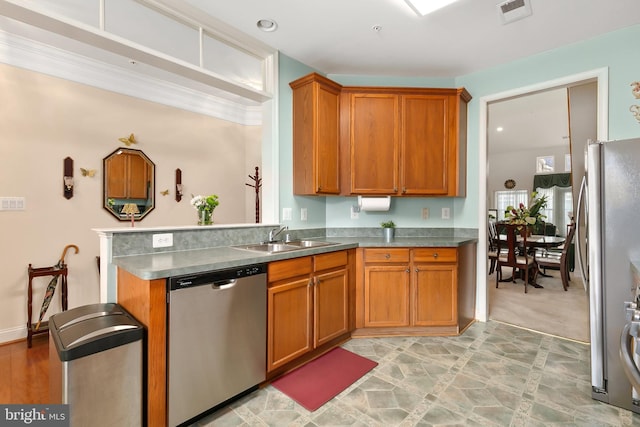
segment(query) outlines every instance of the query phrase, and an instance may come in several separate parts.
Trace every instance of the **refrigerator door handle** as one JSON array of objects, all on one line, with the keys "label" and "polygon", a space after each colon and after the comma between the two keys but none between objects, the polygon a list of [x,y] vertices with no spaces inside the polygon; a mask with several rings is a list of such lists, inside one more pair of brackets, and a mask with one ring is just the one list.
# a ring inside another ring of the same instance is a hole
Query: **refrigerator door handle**
[{"label": "refrigerator door handle", "polygon": [[585,211],[586,209],[586,194],[587,186],[586,175],[583,176],[580,188],[577,205],[576,224],[576,239],[577,257],[579,266],[585,289],[588,289],[588,277],[586,269],[586,263],[584,258],[584,254],[581,243],[582,229],[581,212],[582,214],[583,199],[585,203]]},{"label": "refrigerator door handle", "polygon": [[623,329],[620,338],[620,356],[623,369],[633,388],[640,391],[640,374],[633,358],[633,347],[632,342],[636,337],[633,335],[638,335],[638,322],[628,322]]}]

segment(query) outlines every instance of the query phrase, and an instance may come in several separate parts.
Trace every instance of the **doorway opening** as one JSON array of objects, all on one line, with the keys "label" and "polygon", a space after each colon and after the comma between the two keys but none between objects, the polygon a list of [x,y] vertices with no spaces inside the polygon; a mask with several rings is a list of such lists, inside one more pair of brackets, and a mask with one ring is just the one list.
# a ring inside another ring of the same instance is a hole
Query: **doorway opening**
[{"label": "doorway opening", "polygon": [[[487,96],[480,99],[479,114],[479,175],[486,178],[485,184],[479,187],[479,207],[478,218],[479,222],[478,269],[477,318],[482,321],[489,320],[490,307],[489,286],[495,287],[495,283],[488,280],[487,243],[487,210],[492,208],[488,191],[489,170],[490,166],[488,152],[489,136],[488,123],[489,105],[492,103],[529,95],[553,89],[569,88],[590,82],[596,82],[597,88],[597,139],[606,141],[608,128],[608,70],[604,68],[562,78]],[[581,177],[583,172],[574,170],[573,181]],[[531,184],[527,184],[525,188],[530,189]],[[582,155],[581,153],[573,154]]]}]

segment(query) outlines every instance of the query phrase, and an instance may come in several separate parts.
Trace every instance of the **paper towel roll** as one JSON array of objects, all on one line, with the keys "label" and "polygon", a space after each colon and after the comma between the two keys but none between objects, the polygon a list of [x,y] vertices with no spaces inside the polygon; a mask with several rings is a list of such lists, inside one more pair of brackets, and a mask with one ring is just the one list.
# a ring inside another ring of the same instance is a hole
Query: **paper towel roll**
[{"label": "paper towel roll", "polygon": [[358,196],[358,204],[361,211],[388,211],[390,207],[390,196],[380,197],[366,197]]}]

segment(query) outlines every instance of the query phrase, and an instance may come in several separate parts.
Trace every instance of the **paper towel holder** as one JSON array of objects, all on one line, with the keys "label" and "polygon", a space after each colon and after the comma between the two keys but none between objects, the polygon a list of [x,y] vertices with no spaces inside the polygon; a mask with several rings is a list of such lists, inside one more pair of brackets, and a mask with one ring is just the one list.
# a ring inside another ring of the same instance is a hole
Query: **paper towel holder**
[{"label": "paper towel holder", "polygon": [[388,211],[390,208],[390,204],[391,196],[378,196],[368,197],[358,196],[358,207],[361,212],[374,211]]}]

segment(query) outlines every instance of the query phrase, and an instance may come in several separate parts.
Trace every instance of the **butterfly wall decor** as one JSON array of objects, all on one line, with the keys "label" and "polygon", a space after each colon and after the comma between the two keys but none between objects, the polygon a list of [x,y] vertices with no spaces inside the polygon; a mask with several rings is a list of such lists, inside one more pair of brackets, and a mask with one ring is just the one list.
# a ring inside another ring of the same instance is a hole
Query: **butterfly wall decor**
[{"label": "butterfly wall decor", "polygon": [[168,189],[160,192],[163,196],[167,196],[169,194],[169,190]]},{"label": "butterfly wall decor", "polygon": [[132,132],[128,138],[119,138],[119,141],[123,143],[127,146],[129,146],[132,144],[137,144],[137,141],[133,133]]},{"label": "butterfly wall decor", "polygon": [[94,177],[96,173],[96,170],[94,169],[90,169],[80,168],[80,169],[82,176]]}]

